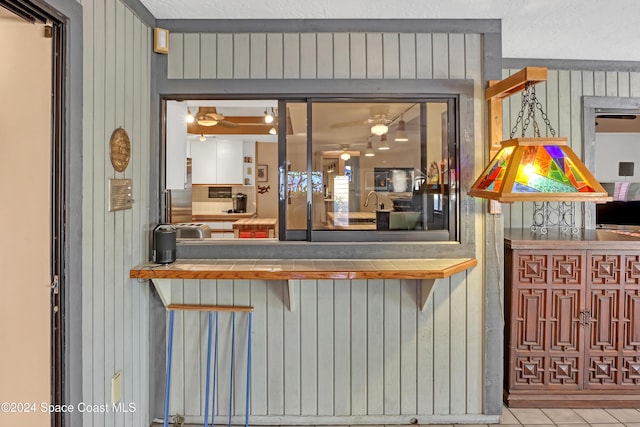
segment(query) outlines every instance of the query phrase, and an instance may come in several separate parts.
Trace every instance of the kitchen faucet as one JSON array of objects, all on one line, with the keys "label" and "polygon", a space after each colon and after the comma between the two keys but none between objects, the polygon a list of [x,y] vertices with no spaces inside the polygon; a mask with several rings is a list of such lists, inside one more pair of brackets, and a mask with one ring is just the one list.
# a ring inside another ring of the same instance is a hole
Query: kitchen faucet
[{"label": "kitchen faucet", "polygon": [[370,196],[375,195],[376,199],[376,205],[375,203],[376,208],[377,208],[379,204],[379,200],[378,195],[375,191],[371,190],[367,195],[363,206],[367,208],[369,204],[369,200]]}]

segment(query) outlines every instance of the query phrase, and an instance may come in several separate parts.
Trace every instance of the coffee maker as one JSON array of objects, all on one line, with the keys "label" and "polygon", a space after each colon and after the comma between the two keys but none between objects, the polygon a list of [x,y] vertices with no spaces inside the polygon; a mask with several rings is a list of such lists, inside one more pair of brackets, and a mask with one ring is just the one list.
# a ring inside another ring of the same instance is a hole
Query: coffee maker
[{"label": "coffee maker", "polygon": [[246,213],[247,203],[247,195],[244,193],[236,193],[233,197],[233,211],[236,213]]}]

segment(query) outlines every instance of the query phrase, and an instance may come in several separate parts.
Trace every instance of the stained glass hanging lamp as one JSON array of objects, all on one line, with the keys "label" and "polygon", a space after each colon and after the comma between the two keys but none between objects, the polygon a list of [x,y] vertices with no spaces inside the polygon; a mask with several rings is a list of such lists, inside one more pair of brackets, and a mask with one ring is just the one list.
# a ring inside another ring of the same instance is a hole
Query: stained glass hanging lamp
[{"label": "stained glass hanging lamp", "polygon": [[[470,189],[468,195],[504,202],[567,202],[582,201],[605,202],[613,200],[567,144],[567,138],[555,137],[556,133],[536,96],[534,83],[528,82],[522,94],[522,108],[518,115],[516,123],[511,132],[510,139],[501,142],[501,148]],[[535,109],[539,110],[551,137],[541,137],[539,127],[535,117]],[[534,137],[524,137],[529,124],[533,125]],[[514,138],[519,126],[521,127],[521,136]]]}]

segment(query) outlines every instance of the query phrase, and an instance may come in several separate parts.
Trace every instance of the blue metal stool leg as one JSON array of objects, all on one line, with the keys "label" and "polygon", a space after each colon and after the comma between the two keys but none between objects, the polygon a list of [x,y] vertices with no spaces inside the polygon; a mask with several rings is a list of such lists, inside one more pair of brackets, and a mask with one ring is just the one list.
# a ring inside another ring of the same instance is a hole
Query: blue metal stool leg
[{"label": "blue metal stool leg", "polygon": [[235,330],[235,312],[232,312],[232,323],[231,356],[230,373],[229,410],[229,427],[231,427],[232,416],[233,410],[233,382],[234,360],[234,352]]},{"label": "blue metal stool leg", "polygon": [[175,313],[172,309],[169,313],[169,338],[168,347],[167,370],[166,382],[165,401],[164,423],[164,427],[168,427],[169,415],[170,386],[171,376],[172,352],[173,335],[174,323],[174,315]]},{"label": "blue metal stool leg", "polygon": [[207,353],[206,381],[205,390],[205,404],[204,423],[204,427],[207,427],[208,421],[209,399],[209,384],[210,376],[211,354],[212,325],[212,312],[208,312],[208,330]]},{"label": "blue metal stool leg", "polygon": [[218,312],[215,312],[215,333],[214,354],[213,381],[212,416],[211,425],[214,425],[215,410],[216,394],[217,366],[218,350]]},{"label": "blue metal stool leg", "polygon": [[248,341],[247,364],[247,374],[246,385],[245,408],[245,427],[248,427],[249,414],[250,400],[250,386],[251,364],[251,342],[252,320],[252,312],[249,312],[248,327]]}]

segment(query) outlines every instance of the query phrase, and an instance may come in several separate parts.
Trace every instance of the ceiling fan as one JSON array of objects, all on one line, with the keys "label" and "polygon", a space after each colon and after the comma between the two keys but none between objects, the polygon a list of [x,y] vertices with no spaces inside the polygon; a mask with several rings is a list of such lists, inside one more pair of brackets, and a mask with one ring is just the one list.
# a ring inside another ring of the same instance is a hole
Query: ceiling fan
[{"label": "ceiling fan", "polygon": [[225,127],[234,128],[238,126],[237,123],[226,120],[224,116],[218,113],[217,112],[216,107],[199,107],[198,111],[194,117],[195,121],[194,122],[200,126],[204,126],[209,127],[219,125]]},{"label": "ceiling fan", "polygon": [[339,128],[352,126],[365,125],[371,126],[371,133],[378,136],[388,133],[389,127],[388,127],[392,120],[388,118],[389,112],[389,106],[381,105],[375,105],[368,108],[370,111],[369,119],[350,121],[332,124],[330,128]]}]

